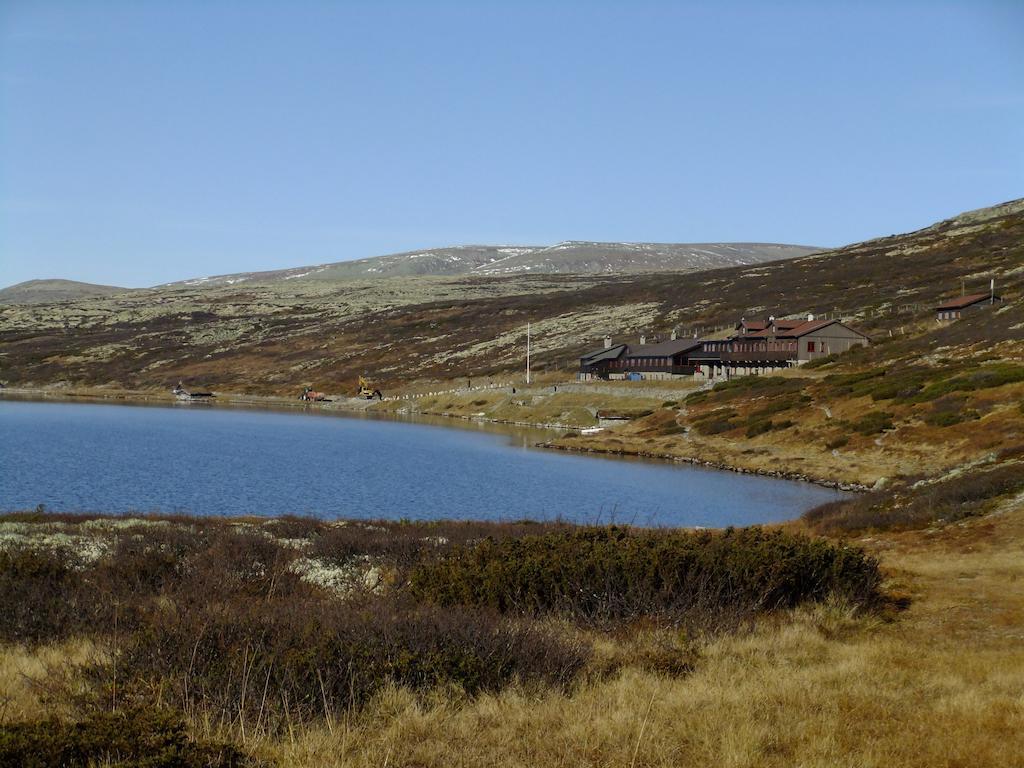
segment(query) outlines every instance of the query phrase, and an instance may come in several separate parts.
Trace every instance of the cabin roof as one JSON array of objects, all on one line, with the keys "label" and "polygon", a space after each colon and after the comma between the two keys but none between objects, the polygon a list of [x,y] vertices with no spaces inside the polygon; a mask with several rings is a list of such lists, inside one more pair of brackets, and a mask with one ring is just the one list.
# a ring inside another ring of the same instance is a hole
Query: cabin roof
[{"label": "cabin roof", "polygon": [[801,321],[794,324],[784,326],[777,322],[774,333],[771,328],[740,336],[737,340],[750,339],[763,339],[772,336],[776,338],[798,338],[817,331],[834,324],[839,324],[851,331],[867,339],[866,335],[836,320],[825,320]]},{"label": "cabin roof", "polygon": [[585,364],[593,364],[603,360],[616,359],[626,351],[627,347],[624,343],[607,348],[603,348],[586,354],[581,357],[581,361]]},{"label": "cabin roof", "polygon": [[966,295],[950,299],[936,306],[934,310],[939,311],[957,309],[961,309],[992,298],[998,301],[1002,301],[998,295],[994,295],[990,293],[979,293]]},{"label": "cabin roof", "polygon": [[683,339],[671,340],[653,344],[633,345],[628,346],[627,357],[669,357],[699,347],[704,343],[701,339]]}]

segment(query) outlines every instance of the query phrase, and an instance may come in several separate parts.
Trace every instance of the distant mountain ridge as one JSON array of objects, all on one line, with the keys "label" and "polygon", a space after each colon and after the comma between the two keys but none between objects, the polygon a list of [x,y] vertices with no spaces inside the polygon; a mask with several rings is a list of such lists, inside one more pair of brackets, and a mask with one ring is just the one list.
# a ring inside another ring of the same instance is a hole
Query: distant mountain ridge
[{"label": "distant mountain ridge", "polygon": [[59,279],[40,279],[22,282],[0,290],[0,304],[27,304],[57,302],[118,294],[132,290],[126,288]]},{"label": "distant mountain ridge", "polygon": [[723,267],[748,265],[807,255],[821,251],[819,247],[764,243],[615,243],[580,241],[566,241],[550,246],[517,246],[464,245],[412,251],[354,260],[258,272],[245,272],[190,279],[167,284],[158,287],[214,285],[230,285],[244,281],[272,282],[280,280],[305,279],[326,281],[376,277],[538,274],[621,274],[663,271],[696,271]]}]

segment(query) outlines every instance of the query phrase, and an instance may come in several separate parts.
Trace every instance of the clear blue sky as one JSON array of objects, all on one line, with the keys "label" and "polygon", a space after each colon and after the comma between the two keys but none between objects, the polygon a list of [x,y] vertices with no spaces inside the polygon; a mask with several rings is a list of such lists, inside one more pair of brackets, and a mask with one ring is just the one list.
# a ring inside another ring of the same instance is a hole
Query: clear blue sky
[{"label": "clear blue sky", "polygon": [[307,264],[459,243],[550,243],[566,239],[629,241],[774,241],[830,246],[916,228],[961,211],[1024,196],[1024,2],[895,2],[575,3],[215,2],[63,2],[0,0],[0,286],[41,276],[138,286],[209,274]]}]

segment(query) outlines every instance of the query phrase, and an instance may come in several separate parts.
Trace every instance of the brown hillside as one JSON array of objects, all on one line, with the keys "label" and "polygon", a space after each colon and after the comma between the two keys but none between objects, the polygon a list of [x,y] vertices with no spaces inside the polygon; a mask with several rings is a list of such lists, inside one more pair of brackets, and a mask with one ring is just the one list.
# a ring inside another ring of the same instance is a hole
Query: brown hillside
[{"label": "brown hillside", "polygon": [[[1021,288],[1024,277],[1024,200],[955,217],[917,232],[870,241],[822,254],[759,265],[691,274],[659,274],[623,277],[545,276],[450,278],[398,278],[340,285],[313,281],[209,288],[178,287],[54,304],[0,307],[0,380],[22,385],[110,385],[132,388],[163,388],[182,378],[227,391],[291,393],[300,383],[314,381],[327,391],[348,391],[359,373],[369,373],[389,388],[414,378],[475,376],[519,370],[527,321],[533,323],[537,365],[569,369],[580,351],[595,345],[604,334],[667,334],[671,328],[703,330],[732,323],[739,315],[837,313],[885,343],[881,348],[908,354],[950,344],[989,344],[1022,336]],[[985,290],[992,276],[1008,302],[999,311],[949,327],[937,328],[929,308],[941,298],[959,294],[962,279],[970,290]]]}]

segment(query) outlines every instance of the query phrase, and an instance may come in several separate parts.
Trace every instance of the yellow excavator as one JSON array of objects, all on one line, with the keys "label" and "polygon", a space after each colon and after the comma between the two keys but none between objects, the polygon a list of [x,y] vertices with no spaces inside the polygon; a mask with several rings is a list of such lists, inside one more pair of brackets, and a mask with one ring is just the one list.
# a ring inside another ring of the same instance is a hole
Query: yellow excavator
[{"label": "yellow excavator", "polygon": [[371,400],[375,398],[381,400],[383,399],[382,393],[379,389],[375,389],[369,381],[365,377],[361,376],[359,378],[359,385],[358,396],[368,400]]}]

